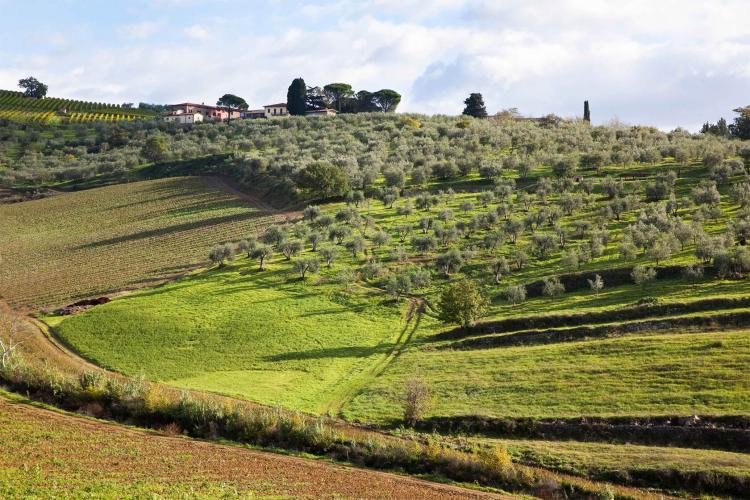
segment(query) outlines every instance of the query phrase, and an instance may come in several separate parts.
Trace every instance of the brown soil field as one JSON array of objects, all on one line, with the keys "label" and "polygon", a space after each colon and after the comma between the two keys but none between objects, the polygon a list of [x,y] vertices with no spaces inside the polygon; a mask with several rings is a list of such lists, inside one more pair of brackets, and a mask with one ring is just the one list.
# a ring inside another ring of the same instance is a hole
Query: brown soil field
[{"label": "brown soil field", "polygon": [[76,495],[84,491],[107,491],[116,496],[118,491],[181,492],[212,495],[221,491],[242,496],[258,495],[262,496],[348,498],[498,498],[497,495],[390,474],[336,465],[327,462],[286,456],[143,431],[104,422],[64,414],[0,397],[0,496],[28,492],[33,495],[50,496]]}]

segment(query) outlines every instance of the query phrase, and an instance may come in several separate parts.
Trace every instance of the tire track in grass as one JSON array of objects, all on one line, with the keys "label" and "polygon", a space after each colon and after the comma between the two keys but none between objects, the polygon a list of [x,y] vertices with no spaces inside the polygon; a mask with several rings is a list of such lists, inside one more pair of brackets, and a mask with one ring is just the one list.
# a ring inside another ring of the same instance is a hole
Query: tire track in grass
[{"label": "tire track in grass", "polygon": [[405,317],[405,323],[397,338],[389,350],[372,364],[346,381],[334,391],[330,398],[323,408],[323,413],[340,418],[343,407],[358,395],[365,386],[383,373],[386,369],[403,351],[413,338],[420,324],[425,305],[423,299],[411,298]]}]

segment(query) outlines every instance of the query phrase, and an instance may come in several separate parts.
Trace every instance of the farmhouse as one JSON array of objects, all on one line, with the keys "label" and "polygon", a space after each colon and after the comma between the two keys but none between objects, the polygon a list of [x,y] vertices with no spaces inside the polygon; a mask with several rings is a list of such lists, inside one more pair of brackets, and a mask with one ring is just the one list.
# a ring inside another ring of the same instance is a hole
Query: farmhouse
[{"label": "farmhouse", "polygon": [[164,121],[167,122],[183,124],[191,124],[205,121],[204,120],[203,115],[198,112],[192,112],[184,113],[186,112],[177,111],[164,116]]},{"label": "farmhouse", "polygon": [[244,119],[264,118],[266,116],[265,109],[257,109],[253,110],[242,110],[240,113],[240,117]]},{"label": "farmhouse", "polygon": [[238,110],[230,110],[223,108],[202,104],[188,103],[181,103],[171,106],[173,113],[200,113],[205,120],[221,121],[231,118],[239,118],[240,114]]},{"label": "farmhouse", "polygon": [[285,103],[279,103],[277,104],[265,105],[263,106],[265,113],[265,117],[269,118],[277,116],[284,116],[288,115],[287,104]]}]

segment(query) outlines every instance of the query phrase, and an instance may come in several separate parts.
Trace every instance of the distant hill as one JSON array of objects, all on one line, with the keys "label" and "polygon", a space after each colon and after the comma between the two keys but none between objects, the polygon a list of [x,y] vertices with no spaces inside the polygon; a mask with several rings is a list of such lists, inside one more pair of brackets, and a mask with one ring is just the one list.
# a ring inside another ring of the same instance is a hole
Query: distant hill
[{"label": "distant hill", "polygon": [[154,118],[155,113],[149,110],[129,108],[123,108],[119,105],[74,100],[50,97],[41,99],[27,97],[20,92],[5,90],[0,90],[0,119],[7,119],[26,122],[30,121],[50,123],[59,122],[74,122],[113,121],[144,119]]}]

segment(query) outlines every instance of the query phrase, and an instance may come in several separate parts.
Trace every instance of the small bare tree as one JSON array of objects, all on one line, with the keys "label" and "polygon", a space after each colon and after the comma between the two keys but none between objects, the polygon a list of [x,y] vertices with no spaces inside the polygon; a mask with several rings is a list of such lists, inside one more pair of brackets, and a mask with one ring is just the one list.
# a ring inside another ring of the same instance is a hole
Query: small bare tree
[{"label": "small bare tree", "polygon": [[423,417],[425,413],[429,411],[431,403],[431,391],[421,377],[413,376],[405,382],[404,413],[404,420],[407,425],[412,426]]},{"label": "small bare tree", "polygon": [[21,325],[19,319],[15,317],[3,316],[0,319],[0,368],[8,368],[17,354],[17,349],[22,342],[18,339],[21,331]]}]

